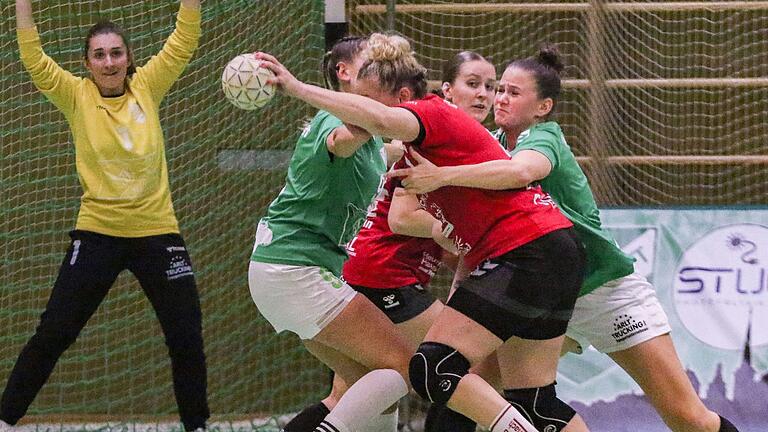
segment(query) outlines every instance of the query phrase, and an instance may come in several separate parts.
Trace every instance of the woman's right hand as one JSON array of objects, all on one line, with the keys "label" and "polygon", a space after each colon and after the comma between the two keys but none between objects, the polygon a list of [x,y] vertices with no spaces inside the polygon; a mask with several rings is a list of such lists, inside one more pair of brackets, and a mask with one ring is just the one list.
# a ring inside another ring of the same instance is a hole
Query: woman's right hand
[{"label": "woman's right hand", "polygon": [[274,78],[270,78],[266,83],[274,85],[278,89],[283,91],[287,94],[294,97],[298,95],[301,89],[304,84],[292,75],[290,71],[284,66],[273,56],[269,54],[261,52],[255,52],[254,55],[256,59],[261,61],[261,67],[268,69],[274,74]]},{"label": "woman's right hand", "polygon": [[17,28],[21,29],[34,27],[35,25],[32,11],[31,0],[16,0],[15,6],[16,8],[16,20]]},{"label": "woman's right hand", "polygon": [[409,156],[413,164],[411,167],[392,170],[386,174],[388,178],[399,177],[403,177],[401,183],[406,192],[413,194],[423,194],[431,192],[445,185],[442,175],[441,168],[435,165],[411,147],[409,151]]}]

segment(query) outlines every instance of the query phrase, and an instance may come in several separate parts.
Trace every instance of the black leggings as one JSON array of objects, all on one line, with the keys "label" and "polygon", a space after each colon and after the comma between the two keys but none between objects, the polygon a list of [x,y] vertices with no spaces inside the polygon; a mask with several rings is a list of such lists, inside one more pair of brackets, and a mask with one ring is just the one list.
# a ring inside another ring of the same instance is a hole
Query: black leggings
[{"label": "black leggings", "polygon": [[61,355],[75,340],[106,295],[120,272],[127,269],[135,275],[154,309],[162,328],[171,360],[174,390],[182,423],[187,431],[204,426],[209,416],[207,401],[207,377],[201,327],[201,309],[190,258],[182,238],[176,233],[137,238],[114,237],[86,231],[75,230],[70,233],[72,241],[60,269],[49,300],[34,334],[22,350],[9,378],[0,403],[0,418],[10,424],[14,424],[22,417],[48,378]]}]

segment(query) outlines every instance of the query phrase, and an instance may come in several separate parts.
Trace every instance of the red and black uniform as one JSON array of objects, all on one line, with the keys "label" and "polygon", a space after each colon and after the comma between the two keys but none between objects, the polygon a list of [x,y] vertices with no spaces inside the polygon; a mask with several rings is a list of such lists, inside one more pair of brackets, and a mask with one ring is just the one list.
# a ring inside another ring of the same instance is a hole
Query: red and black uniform
[{"label": "red and black uniform", "polygon": [[388,218],[392,197],[398,181],[388,178],[380,189],[376,198],[369,208],[366,220],[358,234],[347,246],[348,259],[343,268],[343,278],[350,286],[365,295],[396,323],[404,322],[418,315],[425,310],[435,301],[434,297],[425,290],[441,263],[442,248],[429,238],[419,238],[395,234],[389,229]]},{"label": "red and black uniform", "polygon": [[[548,339],[564,334],[583,278],[584,258],[582,247],[572,232],[572,224],[561,213],[552,199],[539,186],[499,191],[450,186],[419,196],[422,207],[442,223],[444,234],[453,240],[459,251],[465,255],[464,262],[467,267],[476,269],[466,281],[462,282],[448,304],[484,326],[503,340],[516,336],[529,339]],[[420,122],[420,135],[408,145],[437,166],[464,165],[509,158],[504,149],[480,123],[453,105],[431,94],[423,99],[404,103],[399,106],[412,112]]]}]

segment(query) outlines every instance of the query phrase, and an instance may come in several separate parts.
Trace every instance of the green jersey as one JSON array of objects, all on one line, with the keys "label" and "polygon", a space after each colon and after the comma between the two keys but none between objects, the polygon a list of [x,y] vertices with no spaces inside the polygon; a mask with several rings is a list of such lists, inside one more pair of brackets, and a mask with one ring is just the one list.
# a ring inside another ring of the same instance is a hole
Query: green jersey
[{"label": "green jersey", "polygon": [[522,150],[534,150],[546,156],[552,164],[552,169],[548,176],[540,181],[543,190],[549,193],[566,217],[571,220],[578,235],[586,249],[587,259],[586,278],[580,292],[580,296],[588,293],[607,282],[634,273],[634,259],[626,254],[620,249],[612,235],[602,227],[598,209],[586,177],[577,162],[557,122],[545,122],[536,125],[525,131],[519,136],[513,149],[508,146],[506,135],[500,129],[495,133],[501,144],[510,150],[510,156]]},{"label": "green jersey", "polygon": [[382,138],[374,137],[364,144],[349,158],[334,157],[327,149],[326,141],[330,133],[343,124],[339,119],[324,111],[320,111],[303,131],[297,143],[290,162],[285,186],[269,207],[266,215],[259,223],[255,247],[251,257],[252,261],[279,264],[318,266],[328,269],[338,276],[347,257],[345,246],[355,235],[365,220],[367,209],[375,196],[386,167]]}]

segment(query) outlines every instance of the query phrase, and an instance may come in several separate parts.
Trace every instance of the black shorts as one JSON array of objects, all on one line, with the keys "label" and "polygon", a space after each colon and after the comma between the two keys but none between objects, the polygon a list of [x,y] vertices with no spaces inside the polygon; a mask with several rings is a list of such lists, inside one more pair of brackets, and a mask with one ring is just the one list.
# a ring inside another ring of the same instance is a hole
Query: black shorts
[{"label": "black shorts", "polygon": [[525,339],[540,340],[550,339],[564,334],[583,281],[586,259],[583,247],[572,228],[553,231],[502,255],[486,261],[473,271],[467,279],[461,282],[447,305],[476,321],[504,341],[514,336]]},{"label": "black shorts", "polygon": [[409,320],[419,315],[430,307],[436,300],[432,294],[420,284],[415,284],[397,288],[387,289],[370,288],[357,285],[349,285],[358,292],[364,295],[386,314],[393,323],[398,324]]}]

